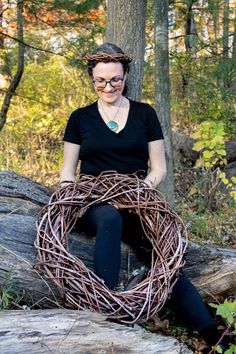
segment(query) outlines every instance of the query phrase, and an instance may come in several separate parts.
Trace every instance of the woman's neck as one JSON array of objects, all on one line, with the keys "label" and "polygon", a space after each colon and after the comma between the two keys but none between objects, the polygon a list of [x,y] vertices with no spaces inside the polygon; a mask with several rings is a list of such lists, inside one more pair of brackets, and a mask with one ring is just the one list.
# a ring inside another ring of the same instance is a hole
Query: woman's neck
[{"label": "woman's neck", "polygon": [[98,99],[98,103],[104,107],[110,109],[108,108],[117,107],[123,107],[127,105],[127,101],[128,101],[126,97],[122,96],[117,101],[113,102],[110,103],[105,101],[100,98]]}]

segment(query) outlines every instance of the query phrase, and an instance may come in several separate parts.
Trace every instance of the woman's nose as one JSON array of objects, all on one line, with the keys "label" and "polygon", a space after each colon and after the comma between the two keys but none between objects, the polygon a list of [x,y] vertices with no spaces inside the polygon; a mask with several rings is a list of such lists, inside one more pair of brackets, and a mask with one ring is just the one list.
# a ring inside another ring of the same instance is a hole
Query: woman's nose
[{"label": "woman's nose", "polygon": [[113,90],[113,88],[111,84],[109,83],[111,82],[107,82],[106,87],[105,85],[104,91],[105,91],[109,92]]}]

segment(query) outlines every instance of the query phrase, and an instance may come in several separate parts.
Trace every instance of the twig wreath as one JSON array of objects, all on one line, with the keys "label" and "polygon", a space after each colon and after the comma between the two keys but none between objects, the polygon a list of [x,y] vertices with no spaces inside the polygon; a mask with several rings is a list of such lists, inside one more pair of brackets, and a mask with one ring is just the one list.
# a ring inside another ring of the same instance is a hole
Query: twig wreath
[{"label": "twig wreath", "polygon": [[[158,191],[148,188],[146,184],[135,175],[122,175],[112,171],[101,174],[97,177],[82,174],[78,181],[59,189],[52,195],[48,204],[41,211],[36,222],[37,234],[35,245],[38,250],[38,257],[37,266],[56,284],[65,300],[80,309],[89,308],[126,323],[138,323],[146,321],[162,308],[169,295],[177,279],[178,270],[183,266],[184,262],[183,258],[186,247],[182,240],[182,236],[186,237],[186,229],[182,221],[169,205]],[[126,291],[120,291],[110,290],[99,277],[89,269],[85,265],[79,258],[71,254],[68,249],[68,235],[73,228],[77,220],[91,207],[103,202],[108,203],[118,209],[127,209],[139,216],[143,231],[152,244],[152,260],[150,269],[147,273],[146,278]]]}]

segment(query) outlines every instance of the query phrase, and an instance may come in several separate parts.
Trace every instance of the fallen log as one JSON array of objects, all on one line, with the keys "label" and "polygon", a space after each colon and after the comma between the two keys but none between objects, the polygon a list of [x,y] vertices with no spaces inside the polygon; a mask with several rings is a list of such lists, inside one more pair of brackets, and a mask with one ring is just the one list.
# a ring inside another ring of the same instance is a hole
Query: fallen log
[{"label": "fallen log", "polygon": [[105,317],[99,314],[88,311],[78,311],[54,309],[55,310],[40,310],[24,311],[20,310],[10,311],[5,311],[1,313],[0,330],[1,341],[0,342],[0,352],[3,354],[11,354],[22,353],[26,354],[67,353],[73,354],[78,353],[100,353],[147,354],[167,354],[189,354],[193,352],[187,348],[172,337],[149,333],[136,324],[133,328],[122,325],[106,321]]},{"label": "fallen log", "polygon": [[[41,206],[48,201],[51,191],[27,178],[18,175],[12,172],[0,172],[0,284],[3,285],[9,277],[13,289],[19,294],[28,306],[35,306],[50,307],[61,306],[63,302],[58,291],[49,280],[42,276],[37,270],[33,268],[36,258],[36,250],[33,243],[34,243],[36,233],[35,224],[35,218]],[[222,296],[234,294],[236,289],[236,250],[200,246],[190,243],[188,249],[188,253],[186,259],[185,271],[190,278],[200,291],[204,298],[212,300],[212,297],[220,299]],[[79,257],[91,270],[93,266],[93,259],[94,239],[83,234],[72,232],[69,238],[69,249],[71,253]],[[122,245],[121,275],[130,275],[133,270],[141,266],[133,253],[126,245]]]}]

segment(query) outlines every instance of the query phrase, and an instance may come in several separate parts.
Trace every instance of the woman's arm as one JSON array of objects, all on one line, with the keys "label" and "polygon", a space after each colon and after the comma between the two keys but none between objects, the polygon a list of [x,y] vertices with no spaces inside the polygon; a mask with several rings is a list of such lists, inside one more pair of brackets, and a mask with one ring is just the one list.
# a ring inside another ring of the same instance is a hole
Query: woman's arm
[{"label": "woman's arm", "polygon": [[167,171],[166,162],[165,156],[164,141],[162,138],[161,140],[157,140],[149,142],[148,145],[149,156],[150,170],[147,176],[144,181],[150,186],[150,187],[155,188],[165,179]]},{"label": "woman's arm", "polygon": [[[76,182],[76,172],[79,160],[79,155],[80,145],[75,144],[68,142],[64,142],[63,164],[60,174],[60,184],[64,181]],[[67,183],[63,184],[64,185]]]}]

